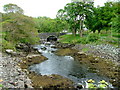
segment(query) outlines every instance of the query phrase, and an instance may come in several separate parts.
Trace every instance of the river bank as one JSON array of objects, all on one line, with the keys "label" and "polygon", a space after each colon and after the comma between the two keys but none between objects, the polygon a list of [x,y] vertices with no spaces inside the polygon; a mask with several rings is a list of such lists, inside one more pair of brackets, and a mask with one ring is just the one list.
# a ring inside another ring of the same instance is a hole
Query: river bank
[{"label": "river bank", "polygon": [[17,57],[12,57],[9,55],[4,54],[6,53],[2,54],[4,53],[0,53],[0,80],[1,80],[0,84],[4,85],[3,86],[3,88],[32,88],[32,84],[30,79],[28,77],[25,72],[23,72],[21,68],[17,65],[20,61],[21,63],[21,59]]},{"label": "river bank", "polygon": [[[119,74],[120,66],[119,68],[120,63],[119,58],[119,48],[116,48],[110,45],[89,45],[77,44],[72,47],[58,50],[56,53],[58,55],[70,55],[76,59],[74,60],[78,60],[81,63],[85,65],[88,65],[90,67],[89,70],[98,74],[109,77],[110,79],[110,81],[108,81],[114,85],[112,86],[120,87],[119,84]],[[59,44],[57,44],[57,48],[58,47],[61,48],[62,48],[61,44],[60,43],[60,47],[59,46]],[[68,46],[70,46],[69,44]],[[67,47],[67,44],[66,45]]]},{"label": "river bank", "polygon": [[86,44],[85,45],[81,44],[77,44],[73,47],[72,48],[77,50],[78,50],[78,51],[86,53],[86,54],[95,56],[108,60],[106,61],[111,61],[117,65],[120,65],[120,61],[119,56],[120,58],[119,54],[120,56],[119,52],[120,54],[120,48],[117,48],[109,44],[94,45]]},{"label": "river bank", "polygon": [[[40,53],[34,54],[33,53],[28,55],[27,56],[22,58],[18,57],[12,57],[7,55],[3,55],[2,59],[0,65],[1,63],[1,70],[0,68],[2,74],[1,75],[1,79],[4,81],[0,82],[4,87],[11,88],[34,88],[53,88],[60,87],[65,88],[69,87],[70,88],[74,88],[73,83],[72,81],[59,75],[39,75],[35,73],[28,70],[28,67],[34,64],[37,64],[42,62],[45,60],[47,60],[48,59],[40,54]],[[101,58],[94,56],[87,56],[94,54],[89,52],[91,51],[92,53],[92,50],[87,47],[85,47],[85,45],[82,46],[78,45],[64,45],[64,48],[59,51],[61,55],[70,55],[76,59],[78,60],[85,65],[89,65],[90,68],[87,70],[90,70],[94,72],[98,72],[98,74],[99,74],[110,77],[111,78],[110,82],[115,86],[118,86],[119,79],[118,74],[119,73],[118,68],[117,66],[110,62],[106,62],[107,59]],[[70,46],[71,49],[67,48]],[[87,49],[83,49],[86,48],[88,48]]]},{"label": "river bank", "polygon": [[0,61],[0,83],[3,87],[4,88],[39,88],[43,89],[50,88],[56,89],[54,88],[74,88],[73,86],[73,82],[70,80],[59,75],[54,74],[50,75],[41,75],[31,71],[28,69],[30,65],[38,64],[48,59],[39,53],[32,53],[34,52],[30,53],[26,56],[19,57],[17,56],[12,56],[5,53],[0,53],[1,54]]}]

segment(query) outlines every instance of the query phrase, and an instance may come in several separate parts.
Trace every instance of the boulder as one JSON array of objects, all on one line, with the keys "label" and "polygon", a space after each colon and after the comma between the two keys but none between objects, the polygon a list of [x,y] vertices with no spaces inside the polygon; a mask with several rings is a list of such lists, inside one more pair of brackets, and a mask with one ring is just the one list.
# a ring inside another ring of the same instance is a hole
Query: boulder
[{"label": "boulder", "polygon": [[6,49],[5,52],[10,55],[13,56],[26,56],[21,52],[16,52],[11,49]]},{"label": "boulder", "polygon": [[5,52],[10,55],[13,56],[17,56],[19,54],[11,49],[6,49]]},{"label": "boulder", "polygon": [[58,48],[71,48],[75,46],[74,44],[62,43],[57,43],[54,45]]},{"label": "boulder", "polygon": [[85,88],[84,87],[81,83],[77,83],[76,85],[75,83],[75,88],[78,90]]},{"label": "boulder", "polygon": [[25,52],[30,52],[31,50],[31,45],[29,44],[20,43],[16,45],[16,49],[21,50]]},{"label": "boulder", "polygon": [[85,56],[85,53],[83,52],[78,52],[78,54],[84,54]]},{"label": "boulder", "polygon": [[48,49],[45,47],[40,48],[43,50],[44,50]]}]

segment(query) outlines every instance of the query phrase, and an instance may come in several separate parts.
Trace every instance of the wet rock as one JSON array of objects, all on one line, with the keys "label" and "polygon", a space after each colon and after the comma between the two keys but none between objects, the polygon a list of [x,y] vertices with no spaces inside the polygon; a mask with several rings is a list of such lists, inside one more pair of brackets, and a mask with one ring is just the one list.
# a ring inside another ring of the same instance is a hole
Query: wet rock
[{"label": "wet rock", "polygon": [[30,85],[32,84],[24,84],[24,88],[34,88]]},{"label": "wet rock", "polygon": [[15,52],[11,49],[6,49],[6,53],[9,53],[7,54],[12,53]]},{"label": "wet rock", "polygon": [[45,47],[40,48],[45,51],[47,48]]},{"label": "wet rock", "polygon": [[29,74],[29,71],[27,69],[23,69],[23,71],[27,74]]},{"label": "wet rock", "polygon": [[29,76],[32,80],[33,81],[33,85],[36,89],[37,87],[48,88],[60,86],[58,87],[63,88],[69,87],[73,88],[73,82],[70,80],[59,75],[54,74],[49,76],[45,75],[44,76],[36,74],[37,73],[31,72],[33,73],[29,74]]},{"label": "wet rock", "polygon": [[43,44],[47,45],[51,45],[51,43],[50,42],[46,42]]},{"label": "wet rock", "polygon": [[112,83],[112,85],[116,87],[116,86],[119,87],[120,87],[120,83],[119,85],[120,81],[114,80],[116,79],[112,79],[108,81],[111,83]]},{"label": "wet rock", "polygon": [[31,80],[28,78],[27,77],[24,83],[25,86],[23,87],[28,88],[33,88],[32,85]]},{"label": "wet rock", "polygon": [[51,53],[54,53],[56,51],[51,51]]},{"label": "wet rock", "polygon": [[[37,54],[40,53],[37,48],[35,48],[29,43],[23,44],[25,43],[20,43],[16,45],[16,49],[19,51],[21,51],[25,53],[26,54],[33,53]],[[24,54],[24,56],[25,56],[25,55]]]},{"label": "wet rock", "polygon": [[6,49],[6,53],[12,56],[26,56],[21,52],[16,52],[11,49]]},{"label": "wet rock", "polygon": [[21,64],[20,62],[20,66],[22,69],[26,69],[31,65],[40,63],[48,59],[42,55],[36,54],[29,54],[28,56],[23,58]]},{"label": "wet rock", "polygon": [[100,61],[96,60],[90,60],[91,63],[98,63]]},{"label": "wet rock", "polygon": [[10,81],[9,83],[15,86],[17,86],[18,82],[12,82]]},{"label": "wet rock", "polygon": [[55,46],[51,46],[51,48],[58,48]]},{"label": "wet rock", "polygon": [[81,85],[76,86],[77,89],[82,89],[84,87]]},{"label": "wet rock", "polygon": [[79,90],[84,88],[84,86],[80,83],[75,83],[74,85],[75,89]]},{"label": "wet rock", "polygon": [[61,43],[57,43],[54,45],[58,48],[71,48],[75,46],[74,44]]},{"label": "wet rock", "polygon": [[11,49],[6,49],[6,53],[12,56],[17,56],[19,54]]},{"label": "wet rock", "polygon": [[28,48],[30,50],[31,45],[29,44],[20,43],[16,45],[16,49],[27,51],[28,51]]},{"label": "wet rock", "polygon": [[56,51],[55,52],[56,55],[63,56],[68,55],[72,55],[78,51],[76,50],[68,48],[64,48],[66,49],[59,49]]},{"label": "wet rock", "polygon": [[86,54],[83,52],[78,52],[78,54]]}]

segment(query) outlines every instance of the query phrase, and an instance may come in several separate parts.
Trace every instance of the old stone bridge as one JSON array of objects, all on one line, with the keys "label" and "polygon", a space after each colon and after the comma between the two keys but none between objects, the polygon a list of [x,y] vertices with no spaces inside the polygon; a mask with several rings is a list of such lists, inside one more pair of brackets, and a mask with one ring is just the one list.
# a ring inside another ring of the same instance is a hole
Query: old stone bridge
[{"label": "old stone bridge", "polygon": [[53,32],[51,33],[39,33],[40,40],[45,41],[49,41],[54,40],[52,41],[57,41],[59,36],[67,34],[65,33],[59,33]]}]

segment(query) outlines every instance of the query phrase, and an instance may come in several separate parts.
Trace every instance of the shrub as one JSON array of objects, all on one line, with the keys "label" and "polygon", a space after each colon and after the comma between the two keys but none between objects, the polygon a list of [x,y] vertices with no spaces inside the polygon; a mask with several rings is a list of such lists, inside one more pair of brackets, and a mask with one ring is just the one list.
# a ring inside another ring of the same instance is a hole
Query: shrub
[{"label": "shrub", "polygon": [[87,41],[90,42],[94,42],[98,40],[99,39],[99,35],[94,33],[90,34],[89,34],[87,38]]},{"label": "shrub", "polygon": [[118,34],[114,33],[116,34],[112,34],[113,37],[120,38],[120,34]]},{"label": "shrub", "polygon": [[88,42],[85,37],[80,38],[77,42],[78,43],[85,44],[89,43]]},{"label": "shrub", "polygon": [[[17,43],[27,43],[29,42],[31,44],[36,44],[36,41],[39,40],[39,37],[37,37],[38,35],[37,28],[36,30],[34,19],[31,17],[26,16],[21,14],[14,13],[11,13],[3,15],[3,19],[5,23],[1,25],[3,26],[3,32],[5,32],[5,36],[3,38],[7,41],[14,44],[14,42]],[[9,17],[10,18],[5,18],[5,17]],[[5,22],[6,21],[8,22]]]},{"label": "shrub", "polygon": [[15,50],[15,45],[14,47],[13,43],[11,43],[3,39],[2,42],[2,51],[4,51],[6,49],[11,49]]},{"label": "shrub", "polygon": [[0,87],[3,87],[2,83],[1,85],[0,83]]}]

